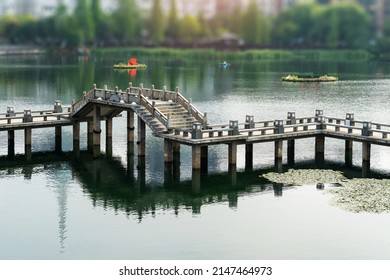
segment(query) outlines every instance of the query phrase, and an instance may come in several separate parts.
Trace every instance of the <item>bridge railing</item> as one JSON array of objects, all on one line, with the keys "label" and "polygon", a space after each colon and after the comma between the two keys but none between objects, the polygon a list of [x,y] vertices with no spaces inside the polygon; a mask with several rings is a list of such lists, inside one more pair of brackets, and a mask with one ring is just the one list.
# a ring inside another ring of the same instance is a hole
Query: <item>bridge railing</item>
[{"label": "bridge railing", "polygon": [[169,129],[170,125],[168,119],[159,109],[155,107],[155,103],[154,102],[150,102],[150,100],[145,98],[143,95],[140,95],[139,100],[140,98],[140,105],[145,107],[152,115],[153,117],[158,119],[163,125]]}]

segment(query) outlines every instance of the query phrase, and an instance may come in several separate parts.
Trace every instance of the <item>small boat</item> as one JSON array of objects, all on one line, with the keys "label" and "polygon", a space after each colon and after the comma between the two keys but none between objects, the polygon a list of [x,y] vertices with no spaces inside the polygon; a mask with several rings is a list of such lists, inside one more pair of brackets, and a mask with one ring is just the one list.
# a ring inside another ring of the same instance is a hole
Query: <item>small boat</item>
[{"label": "small boat", "polygon": [[219,64],[219,65],[224,68],[225,68],[231,65],[225,61]]},{"label": "small boat", "polygon": [[282,81],[295,82],[327,82],[338,81],[338,79],[337,77],[325,75],[316,77],[309,77],[294,75],[289,75],[285,77],[282,77]]},{"label": "small boat", "polygon": [[147,68],[147,65],[145,64],[137,64],[139,63],[132,65],[133,64],[120,63],[119,64],[115,64],[112,66],[116,69],[136,69]]}]

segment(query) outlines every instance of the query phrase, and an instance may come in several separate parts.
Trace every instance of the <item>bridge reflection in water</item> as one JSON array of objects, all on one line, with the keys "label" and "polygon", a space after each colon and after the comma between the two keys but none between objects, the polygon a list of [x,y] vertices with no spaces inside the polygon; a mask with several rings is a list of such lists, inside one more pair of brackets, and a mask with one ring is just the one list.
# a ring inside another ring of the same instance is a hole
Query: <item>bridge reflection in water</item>
[{"label": "bridge reflection in water", "polygon": [[[40,172],[46,173],[47,168],[53,171],[47,183],[56,195],[57,200],[59,244],[61,253],[66,251],[65,241],[66,241],[69,186],[76,183],[90,199],[94,207],[102,207],[106,209],[112,209],[117,213],[123,213],[129,218],[137,220],[140,224],[146,216],[155,217],[156,213],[161,210],[171,212],[178,216],[180,212],[186,211],[196,215],[201,213],[202,207],[216,203],[225,204],[231,208],[238,208],[239,198],[256,195],[269,194],[279,197],[283,196],[283,192],[295,188],[282,184],[271,183],[258,175],[277,170],[274,166],[260,170],[240,172],[234,169],[228,172],[213,174],[207,174],[194,171],[193,178],[181,181],[178,176],[172,176],[170,172],[164,173],[170,177],[160,178],[160,184],[151,183],[146,179],[147,171],[145,167],[145,162],[139,161],[135,166],[133,156],[129,156],[127,165],[123,163],[121,158],[107,157],[91,160],[92,155],[87,152],[81,152],[80,159],[76,161],[72,152],[60,154],[44,152],[46,153],[34,153],[33,160],[26,163],[24,156],[17,156],[11,162],[7,156],[0,157],[0,174],[6,175],[18,173],[23,175],[26,180],[32,180],[33,175]],[[332,163],[323,163],[317,167],[314,162],[303,162],[295,164],[295,168],[324,168],[341,169],[352,177],[361,175],[361,168],[348,169],[343,165],[336,165]]]}]

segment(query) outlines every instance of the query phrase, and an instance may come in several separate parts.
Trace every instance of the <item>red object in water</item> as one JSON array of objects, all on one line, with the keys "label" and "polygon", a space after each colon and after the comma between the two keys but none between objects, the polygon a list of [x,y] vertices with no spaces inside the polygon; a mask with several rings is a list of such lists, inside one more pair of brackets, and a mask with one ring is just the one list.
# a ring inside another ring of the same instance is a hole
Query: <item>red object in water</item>
[{"label": "red object in water", "polygon": [[128,64],[131,65],[136,65],[137,63],[137,59],[135,58],[131,58],[130,60],[129,58]]},{"label": "red object in water", "polygon": [[136,76],[136,69],[133,69],[128,71],[130,76],[130,78],[135,78]]}]

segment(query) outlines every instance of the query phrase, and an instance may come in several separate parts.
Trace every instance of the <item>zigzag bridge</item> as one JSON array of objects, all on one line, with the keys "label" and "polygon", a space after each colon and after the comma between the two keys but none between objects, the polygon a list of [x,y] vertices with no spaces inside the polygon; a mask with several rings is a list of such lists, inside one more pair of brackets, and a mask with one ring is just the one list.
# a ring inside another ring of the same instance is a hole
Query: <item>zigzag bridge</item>
[{"label": "zigzag bridge", "polygon": [[192,146],[192,166],[194,170],[207,169],[208,145],[228,144],[229,166],[235,166],[237,159],[237,145],[245,145],[245,159],[246,167],[251,167],[253,163],[253,144],[263,142],[275,142],[275,164],[280,167],[282,163],[283,142],[287,140],[287,156],[289,163],[294,162],[295,146],[295,140],[301,138],[315,137],[315,158],[320,161],[324,161],[325,137],[341,139],[345,140],[345,158],[346,164],[352,164],[352,152],[353,142],[362,142],[362,162],[363,170],[369,170],[370,164],[371,144],[390,146],[390,141],[387,137],[390,132],[390,125],[386,124],[355,120],[353,114],[347,113],[345,118],[330,117],[324,116],[322,110],[316,110],[314,116],[297,118],[294,112],[288,112],[286,119],[278,120],[255,121],[253,116],[247,115],[244,123],[233,120],[225,124],[210,124],[206,113],[201,113],[190,100],[186,99],[178,90],[170,91],[166,89],[144,88],[142,84],[138,87],[133,87],[130,82],[126,90],[121,90],[117,87],[112,90],[106,88],[98,89],[95,84],[92,90],[85,92],[80,100],[72,102],[71,106],[62,106],[60,101],[54,101],[54,110],[44,110],[16,112],[13,107],[8,107],[6,113],[0,114],[0,131],[8,131],[8,156],[13,157],[15,153],[15,130],[24,130],[25,159],[30,160],[32,155],[32,130],[47,127],[55,127],[55,144],[56,150],[61,151],[62,142],[61,127],[66,126],[73,126],[73,150],[76,156],[80,154],[80,122],[87,122],[88,132],[88,146],[95,158],[101,155],[101,122],[105,120],[107,153],[112,153],[112,132],[113,118],[119,116],[123,111],[127,111],[127,141],[130,147],[135,143],[135,115],[137,115],[137,152],[139,157],[145,157],[146,125],[152,130],[154,136],[164,138],[164,163],[170,163],[180,158],[180,144]]}]

